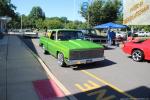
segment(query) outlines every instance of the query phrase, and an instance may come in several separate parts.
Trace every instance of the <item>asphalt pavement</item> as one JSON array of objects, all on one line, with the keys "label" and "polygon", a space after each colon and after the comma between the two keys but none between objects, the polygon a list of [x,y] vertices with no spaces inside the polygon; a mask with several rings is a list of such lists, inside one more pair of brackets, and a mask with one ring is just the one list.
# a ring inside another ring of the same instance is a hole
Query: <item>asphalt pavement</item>
[{"label": "asphalt pavement", "polygon": [[44,55],[41,47],[39,47],[39,41],[38,39],[34,39],[27,38],[22,40],[27,44],[30,49],[34,51],[34,53],[38,55],[44,62],[48,67],[49,69],[58,79],[78,100],[99,100],[103,99],[112,100],[117,100],[129,98],[136,98],[149,100],[150,96],[150,75],[149,71],[150,69],[150,65],[149,61],[139,62],[135,62],[127,55],[122,52],[121,48],[117,47],[113,47],[106,50],[105,51],[105,55],[106,59],[103,61],[92,64],[80,65],[79,66],[61,67],[57,65],[57,59],[50,55],[51,54]]}]

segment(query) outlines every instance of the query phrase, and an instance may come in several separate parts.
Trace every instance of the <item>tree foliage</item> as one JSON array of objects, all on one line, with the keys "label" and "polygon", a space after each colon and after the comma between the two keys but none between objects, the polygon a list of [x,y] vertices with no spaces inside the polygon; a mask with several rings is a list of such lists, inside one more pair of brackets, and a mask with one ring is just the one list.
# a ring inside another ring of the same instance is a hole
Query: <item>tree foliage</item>
[{"label": "tree foliage", "polygon": [[8,16],[13,18],[17,18],[15,17],[17,16],[15,12],[16,7],[9,1],[11,0],[0,0],[0,16]]},{"label": "tree foliage", "polygon": [[35,20],[39,19],[43,19],[44,21],[45,17],[45,14],[41,7],[38,6],[36,7],[37,6],[33,7],[31,11],[30,10],[29,18],[35,19]]},{"label": "tree foliage", "polygon": [[121,1],[119,0],[112,0],[114,1],[110,0],[105,1],[103,0],[97,0],[93,1],[89,6],[87,12],[82,11],[82,8],[80,12],[80,13],[86,20],[88,23],[88,17],[89,19],[89,23],[92,27],[93,26],[104,23],[109,22],[116,21],[118,17],[121,4]]},{"label": "tree foliage", "polygon": [[63,25],[60,20],[59,20],[53,19],[55,20],[45,20],[44,22],[45,26],[49,29],[56,29],[63,28]]},{"label": "tree foliage", "polygon": [[44,20],[45,18],[45,14],[41,7],[37,6],[32,7],[32,11],[31,9],[29,16],[28,14],[28,17],[30,21],[30,23],[33,23],[31,24],[30,25],[30,26],[35,28],[39,25],[37,25],[37,20],[41,19]]},{"label": "tree foliage", "polygon": [[80,21],[71,21],[66,18],[68,17],[55,17],[45,18],[45,15],[42,9],[43,8],[37,7],[33,7],[30,12],[29,15],[19,15],[18,13],[18,17],[13,20],[10,23],[9,21],[8,28],[14,28],[16,29],[21,28],[21,19],[22,21],[22,28],[33,28],[44,29],[46,27],[49,29],[53,29],[66,28],[77,29],[81,29],[86,27],[86,24]]}]

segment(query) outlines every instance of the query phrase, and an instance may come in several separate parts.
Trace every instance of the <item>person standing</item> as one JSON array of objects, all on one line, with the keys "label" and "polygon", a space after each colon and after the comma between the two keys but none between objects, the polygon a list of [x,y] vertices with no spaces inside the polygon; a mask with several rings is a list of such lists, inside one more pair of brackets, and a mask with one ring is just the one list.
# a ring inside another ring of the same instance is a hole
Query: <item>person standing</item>
[{"label": "person standing", "polygon": [[47,27],[44,27],[45,31],[44,34],[46,37],[47,33]]},{"label": "person standing", "polygon": [[107,44],[110,45],[111,45],[111,34],[110,29],[108,29],[107,36]]},{"label": "person standing", "polygon": [[116,39],[116,33],[113,31],[111,32],[112,36],[112,41],[113,43],[111,44],[115,45]]}]

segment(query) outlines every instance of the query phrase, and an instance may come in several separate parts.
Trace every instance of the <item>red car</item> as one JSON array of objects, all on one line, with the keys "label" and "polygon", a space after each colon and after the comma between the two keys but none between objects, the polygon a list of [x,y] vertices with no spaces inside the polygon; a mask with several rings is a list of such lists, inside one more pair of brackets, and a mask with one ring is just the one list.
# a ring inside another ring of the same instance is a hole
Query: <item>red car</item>
[{"label": "red car", "polygon": [[145,40],[139,41],[137,42],[133,41],[124,43],[123,48],[122,48],[125,53],[131,55],[133,60],[138,62],[144,60],[145,59],[146,60],[150,60],[150,39]]}]

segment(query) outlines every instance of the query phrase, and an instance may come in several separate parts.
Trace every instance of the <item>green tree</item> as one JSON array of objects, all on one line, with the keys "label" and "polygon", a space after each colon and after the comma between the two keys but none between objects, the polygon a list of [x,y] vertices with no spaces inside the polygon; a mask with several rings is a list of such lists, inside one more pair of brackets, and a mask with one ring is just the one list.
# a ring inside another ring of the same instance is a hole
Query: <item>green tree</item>
[{"label": "green tree", "polygon": [[30,22],[30,26],[32,27],[36,27],[37,25],[36,26],[37,20],[41,19],[44,20],[45,18],[45,14],[42,9],[41,7],[37,6],[36,8],[36,6],[31,9],[33,10],[31,10],[29,15],[28,15]]},{"label": "green tree", "polygon": [[67,18],[68,17],[61,17],[60,20],[62,23],[68,23],[69,22]]},{"label": "green tree", "polygon": [[44,27],[47,27],[49,29],[56,29],[63,28],[63,23],[59,20],[48,20],[50,19],[44,21]]},{"label": "green tree", "polygon": [[78,25],[73,22],[70,22],[66,24],[65,28],[68,29],[77,29],[78,27]]},{"label": "green tree", "polygon": [[16,13],[17,16],[10,21],[7,25],[7,28],[12,28],[16,29],[20,28],[21,24],[21,21],[18,13]]},{"label": "green tree", "polygon": [[82,23],[78,25],[78,29],[87,29],[87,23],[83,22],[85,23]]},{"label": "green tree", "polygon": [[104,23],[109,22],[115,21],[117,20],[120,7],[120,2],[122,1],[118,0],[112,0],[114,1],[110,0],[105,1],[103,0],[97,0],[93,1],[89,6],[87,12],[82,11],[82,8],[80,12],[81,14],[86,20],[88,23],[88,17],[89,19],[89,23],[92,27],[93,26]]},{"label": "green tree", "polygon": [[36,7],[37,6],[33,7],[31,11],[30,10],[29,18],[36,19],[43,19],[44,21],[45,17],[45,14],[42,9],[42,8],[38,6]]},{"label": "green tree", "polygon": [[36,27],[42,29],[43,29],[45,25],[44,26],[44,21],[42,19],[38,19],[37,21],[36,19]]},{"label": "green tree", "polygon": [[15,12],[16,8],[11,2],[10,0],[0,0],[0,16],[8,16],[14,18],[18,17],[17,16]]}]

